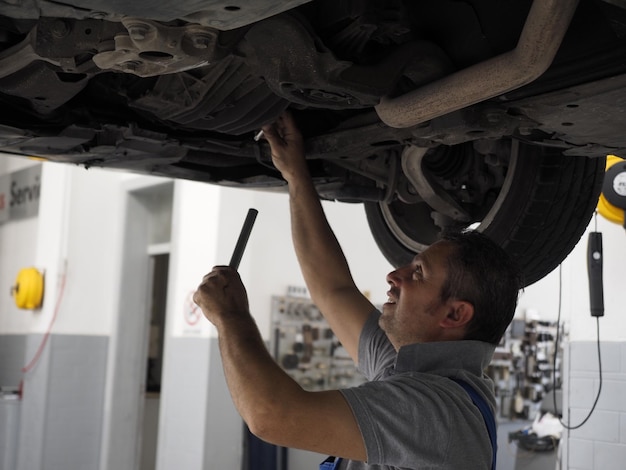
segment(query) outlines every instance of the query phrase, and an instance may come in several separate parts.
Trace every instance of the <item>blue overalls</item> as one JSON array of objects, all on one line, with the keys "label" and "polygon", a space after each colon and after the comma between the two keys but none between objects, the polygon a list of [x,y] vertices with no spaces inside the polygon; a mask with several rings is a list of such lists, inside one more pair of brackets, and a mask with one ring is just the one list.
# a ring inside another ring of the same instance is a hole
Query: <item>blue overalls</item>
[{"label": "blue overalls", "polygon": [[332,457],[334,456],[329,456],[325,461],[319,464],[319,469],[322,470],[334,470],[338,469],[340,462],[341,464],[342,458]]},{"label": "blue overalls", "polygon": [[496,470],[497,443],[497,432],[495,419],[490,407],[483,397],[471,386],[467,383],[457,378],[450,378],[455,382],[461,386],[469,395],[475,405],[480,410],[487,428],[492,446],[492,463],[491,470]]}]

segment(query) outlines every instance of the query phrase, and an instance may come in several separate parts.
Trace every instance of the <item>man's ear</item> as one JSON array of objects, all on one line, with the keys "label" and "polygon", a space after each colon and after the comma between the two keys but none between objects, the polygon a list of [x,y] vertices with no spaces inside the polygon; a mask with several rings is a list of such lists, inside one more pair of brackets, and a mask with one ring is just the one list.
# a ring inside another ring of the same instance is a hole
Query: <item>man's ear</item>
[{"label": "man's ear", "polygon": [[440,325],[445,328],[457,328],[466,326],[470,322],[474,315],[474,306],[470,302],[458,300],[453,300],[449,302],[449,311],[445,318],[441,321]]}]

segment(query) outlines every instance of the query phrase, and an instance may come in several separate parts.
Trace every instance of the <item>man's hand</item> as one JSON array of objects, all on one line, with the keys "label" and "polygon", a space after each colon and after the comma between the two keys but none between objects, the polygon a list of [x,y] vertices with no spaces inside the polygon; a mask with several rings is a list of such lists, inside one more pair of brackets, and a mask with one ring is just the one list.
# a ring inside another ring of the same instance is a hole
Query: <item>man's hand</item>
[{"label": "man's hand", "polygon": [[249,316],[249,307],[247,293],[238,273],[235,269],[227,266],[215,266],[211,272],[205,275],[200,285],[194,294],[193,299],[196,304],[201,308],[206,318],[217,327],[221,326],[225,321]]},{"label": "man's hand", "polygon": [[308,171],[305,158],[303,140],[300,132],[291,114],[286,111],[278,117],[275,123],[268,125],[262,127],[263,133],[271,148],[271,154],[274,165],[281,173],[288,182],[292,177],[303,173],[308,176]]}]

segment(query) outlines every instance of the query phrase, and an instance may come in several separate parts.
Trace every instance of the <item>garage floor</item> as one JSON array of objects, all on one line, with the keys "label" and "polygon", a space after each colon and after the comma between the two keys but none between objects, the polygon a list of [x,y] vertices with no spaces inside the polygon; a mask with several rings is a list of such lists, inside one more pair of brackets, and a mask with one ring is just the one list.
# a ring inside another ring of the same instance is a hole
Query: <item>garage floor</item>
[{"label": "garage floor", "polygon": [[515,421],[500,421],[498,424],[498,441],[497,470],[556,470],[557,451],[541,452],[533,452],[519,448],[515,442],[509,443],[508,434],[518,431],[531,425],[530,421],[517,420]]}]

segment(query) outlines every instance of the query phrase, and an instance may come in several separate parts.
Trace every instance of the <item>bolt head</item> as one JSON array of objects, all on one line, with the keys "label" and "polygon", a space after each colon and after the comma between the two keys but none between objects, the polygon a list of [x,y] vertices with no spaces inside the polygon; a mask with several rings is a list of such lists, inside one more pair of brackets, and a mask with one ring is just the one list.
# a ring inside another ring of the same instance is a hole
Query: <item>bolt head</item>
[{"label": "bolt head", "polygon": [[52,25],[50,30],[53,37],[60,39],[67,36],[71,30],[70,25],[64,20],[60,19],[55,21]]},{"label": "bolt head", "polygon": [[206,36],[201,35],[197,35],[193,37],[191,41],[194,48],[199,49],[206,49],[209,47],[210,43],[210,38]]}]

